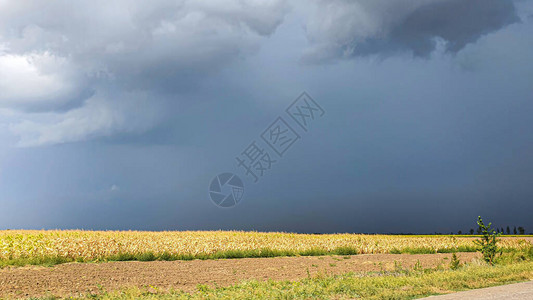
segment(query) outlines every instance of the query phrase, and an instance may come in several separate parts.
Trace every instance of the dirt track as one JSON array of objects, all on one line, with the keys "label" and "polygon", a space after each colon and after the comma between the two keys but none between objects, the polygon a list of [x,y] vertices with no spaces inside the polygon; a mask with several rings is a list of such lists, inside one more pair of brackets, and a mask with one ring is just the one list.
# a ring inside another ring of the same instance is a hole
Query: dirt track
[{"label": "dirt track", "polygon": [[[319,273],[336,274],[351,272],[360,272],[390,270],[394,269],[395,261],[400,262],[402,266],[412,268],[419,259],[423,267],[435,267],[441,263],[448,265],[451,254],[426,254],[419,255],[397,254],[377,254],[371,255],[311,257],[290,257],[217,260],[130,262],[91,263],[87,264],[70,263],[51,267],[25,267],[0,269],[0,297],[21,297],[50,295],[61,296],[71,296],[89,293],[96,293],[100,290],[99,286],[108,291],[134,286],[141,287],[155,286],[164,290],[171,288],[192,291],[199,284],[212,284],[216,282],[220,287],[251,279],[296,280]],[[459,258],[463,261],[469,261],[480,256],[475,253],[459,253]]]},{"label": "dirt track", "polygon": [[455,293],[445,295],[428,297],[422,299],[429,300],[479,300],[483,299],[502,300],[529,300],[533,299],[533,281],[526,282],[486,288]]}]

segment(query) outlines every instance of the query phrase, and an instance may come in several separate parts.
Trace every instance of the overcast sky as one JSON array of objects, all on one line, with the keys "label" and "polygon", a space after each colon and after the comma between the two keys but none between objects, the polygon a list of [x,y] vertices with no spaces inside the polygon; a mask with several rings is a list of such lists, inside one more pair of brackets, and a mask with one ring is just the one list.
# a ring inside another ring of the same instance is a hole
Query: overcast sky
[{"label": "overcast sky", "polygon": [[[472,229],[479,214],[499,226],[522,226],[533,232],[533,0],[317,0],[309,1],[261,0],[104,1],[0,1],[0,228],[64,228],[168,230],[228,229],[311,232],[447,232]],[[224,172],[234,173],[244,182],[244,195],[237,206],[222,209],[212,202],[208,190],[212,178]],[[260,136],[280,116],[300,138],[280,157]],[[235,159],[254,141],[276,161],[256,181]],[[285,110],[305,90],[323,110],[303,128]]]}]

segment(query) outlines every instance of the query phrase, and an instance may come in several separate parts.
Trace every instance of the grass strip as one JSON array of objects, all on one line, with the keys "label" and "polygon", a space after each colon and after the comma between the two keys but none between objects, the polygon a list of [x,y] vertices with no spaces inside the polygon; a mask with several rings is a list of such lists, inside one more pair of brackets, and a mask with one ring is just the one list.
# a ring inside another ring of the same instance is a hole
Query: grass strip
[{"label": "grass strip", "polygon": [[[353,247],[340,247],[329,251],[325,249],[315,248],[302,251],[286,250],[279,250],[267,248],[247,250],[233,250],[221,251],[209,254],[204,253],[192,254],[141,252],[143,253],[122,253],[114,255],[100,257],[96,259],[88,259],[57,256],[25,257],[6,260],[0,260],[0,268],[11,266],[19,266],[32,265],[51,266],[59,264],[72,262],[87,263],[92,263],[114,261],[160,261],[191,260],[198,259],[202,260],[217,259],[259,258],[272,257],[305,256],[346,255],[355,255],[359,254],[357,248]],[[478,248],[467,246],[460,246],[457,248],[449,248],[437,249],[420,247],[420,248],[397,248],[390,250],[388,254],[429,254],[442,253],[465,252],[476,252]],[[501,250],[506,253],[520,252],[521,250],[505,248]]]},{"label": "grass strip", "polygon": [[349,247],[340,247],[330,251],[318,248],[301,251],[285,250],[279,250],[266,248],[249,250],[235,250],[221,251],[209,254],[202,253],[194,254],[158,253],[149,252],[137,253],[122,253],[114,255],[101,257],[96,259],[86,260],[82,258],[76,258],[56,256],[50,257],[45,256],[41,257],[34,257],[28,258],[24,257],[6,260],[0,260],[0,268],[8,266],[17,266],[34,265],[51,266],[63,263],[74,262],[84,262],[88,263],[95,262],[120,261],[163,261],[188,260],[201,259],[199,260],[218,259],[257,258],[291,256],[312,256],[335,255],[354,255],[358,254],[358,249]]}]

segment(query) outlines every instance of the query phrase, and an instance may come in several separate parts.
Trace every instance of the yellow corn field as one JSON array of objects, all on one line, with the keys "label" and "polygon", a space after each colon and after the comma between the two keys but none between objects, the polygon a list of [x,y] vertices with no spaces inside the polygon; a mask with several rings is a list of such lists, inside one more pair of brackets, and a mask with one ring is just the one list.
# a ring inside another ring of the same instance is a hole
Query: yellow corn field
[{"label": "yellow corn field", "polygon": [[[83,261],[103,259],[121,254],[139,255],[145,253],[152,253],[156,255],[166,253],[177,255],[189,255],[195,257],[199,255],[207,255],[227,251],[243,251],[267,249],[278,251],[289,251],[296,254],[315,249],[329,252],[335,249],[346,247],[356,250],[359,254],[402,252],[407,249],[429,249],[436,252],[449,252],[459,249],[474,249],[473,238],[467,237],[439,236],[404,236],[349,234],[335,234],[317,235],[271,232],[272,233],[232,231],[173,231],[157,232],[135,231],[99,231],[63,230],[45,231],[8,230],[0,232],[0,260],[37,257],[62,257]],[[520,239],[504,239],[498,244],[505,248],[520,248],[530,244]]]}]

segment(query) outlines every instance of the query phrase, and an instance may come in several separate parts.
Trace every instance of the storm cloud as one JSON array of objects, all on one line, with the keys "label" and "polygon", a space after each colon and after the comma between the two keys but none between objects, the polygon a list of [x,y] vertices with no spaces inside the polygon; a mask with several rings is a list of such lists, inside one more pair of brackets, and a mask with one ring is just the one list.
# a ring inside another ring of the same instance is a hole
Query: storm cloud
[{"label": "storm cloud", "polygon": [[[13,132],[20,136],[22,146],[62,143],[109,135],[119,132],[142,132],[157,123],[152,114],[157,114],[165,100],[179,98],[179,93],[189,90],[203,77],[236,59],[242,58],[256,51],[260,40],[271,35],[283,20],[289,8],[284,1],[206,1],[155,1],[147,3],[133,3],[126,1],[98,2],[49,1],[4,2],[0,3],[0,88],[0,106],[19,112],[50,112],[46,115],[21,114],[22,121],[11,125]],[[148,112],[151,117],[138,116],[139,110]]]},{"label": "storm cloud", "polygon": [[312,46],[306,55],[305,60],[312,62],[377,54],[385,57],[400,52],[409,52],[415,56],[426,57],[437,48],[440,39],[445,50],[454,53],[462,49],[468,44],[476,41],[483,35],[500,29],[504,26],[519,21],[513,2],[505,0],[413,0],[405,1],[341,0],[327,1],[316,1],[316,11],[307,23],[307,34]]},{"label": "storm cloud", "polygon": [[[12,112],[8,127],[19,139],[18,146],[35,146],[80,141],[126,133],[139,134],[152,129],[168,118],[168,102],[185,102],[183,95],[201,89],[204,79],[236,60],[242,60],[257,52],[262,42],[275,32],[291,9],[302,12],[307,5],[296,2],[294,6],[283,0],[259,1],[154,1],[134,4],[122,1],[85,3],[68,1],[48,1],[1,2],[0,8],[0,106]],[[302,51],[302,60],[310,62],[321,62],[372,54],[385,56],[404,51],[427,57],[437,46],[440,39],[446,51],[456,52],[486,34],[518,21],[513,2],[504,0],[462,0],[356,1],[314,1],[315,13],[308,16],[305,26],[309,46]]]},{"label": "storm cloud", "polygon": [[[522,226],[532,231],[533,125],[533,1],[527,0],[353,0],[310,1],[298,0],[148,1],[0,1],[0,228],[169,229],[229,229],[316,232],[463,232],[474,226],[478,214],[499,226]],[[302,137],[256,183],[234,160],[253,141],[261,142],[260,134],[278,117],[285,118]],[[221,210],[209,200],[208,184],[217,174],[228,172],[238,175],[245,184],[244,199],[234,208]],[[284,111],[303,90],[313,97],[327,113],[304,132]]]}]

